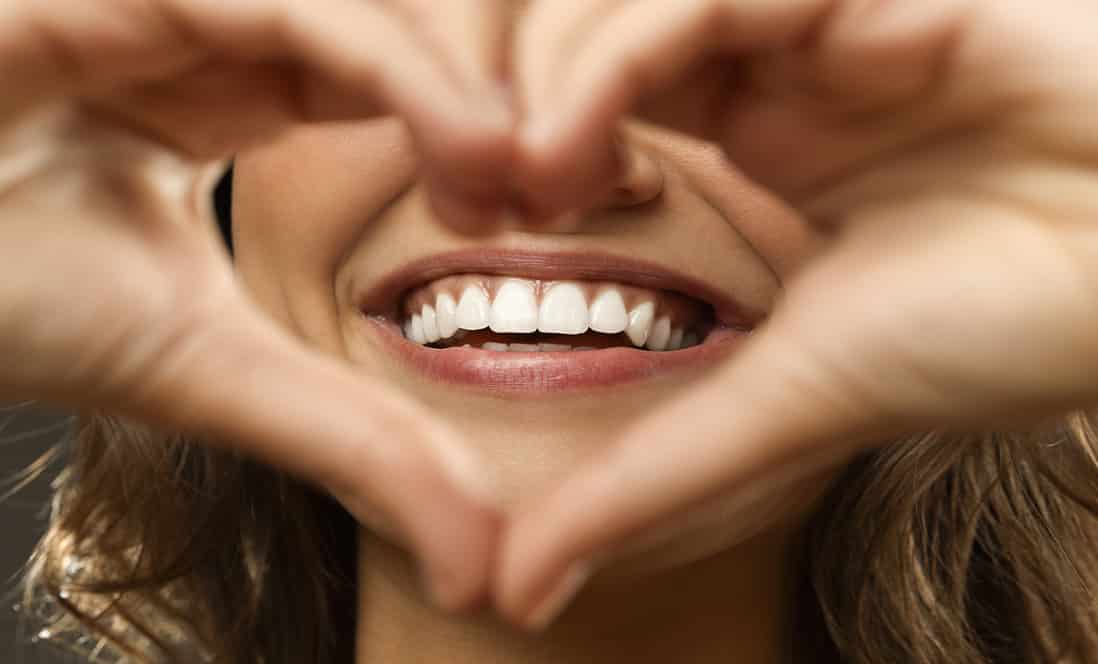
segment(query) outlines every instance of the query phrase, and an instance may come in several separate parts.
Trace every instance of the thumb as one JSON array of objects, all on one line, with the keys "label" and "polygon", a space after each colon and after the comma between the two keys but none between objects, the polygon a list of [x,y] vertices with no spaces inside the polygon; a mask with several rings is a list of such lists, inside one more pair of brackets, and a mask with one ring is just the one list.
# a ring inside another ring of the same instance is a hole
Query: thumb
[{"label": "thumb", "polygon": [[484,592],[499,524],[476,459],[448,432],[425,417],[401,396],[329,357],[306,348],[245,301],[230,303],[176,331],[171,341],[158,351],[151,369],[141,372],[141,387],[126,410],[137,417],[189,431],[198,431],[239,451],[298,474],[333,492],[362,521],[389,520],[421,562],[430,592],[441,606],[454,609],[474,601]]},{"label": "thumb", "polygon": [[752,520],[752,507],[768,496],[848,460],[861,441],[877,440],[871,427],[877,421],[854,394],[833,387],[832,376],[820,367],[811,353],[799,348],[785,322],[775,320],[776,326],[760,331],[738,351],[737,357],[704,382],[633,426],[618,443],[599,454],[550,493],[529,505],[510,527],[503,542],[494,596],[502,612],[518,624],[541,628],[563,607],[562,597],[575,590],[574,578],[585,578],[594,563],[658,535],[665,536],[687,523],[694,528],[718,515],[722,524]]}]

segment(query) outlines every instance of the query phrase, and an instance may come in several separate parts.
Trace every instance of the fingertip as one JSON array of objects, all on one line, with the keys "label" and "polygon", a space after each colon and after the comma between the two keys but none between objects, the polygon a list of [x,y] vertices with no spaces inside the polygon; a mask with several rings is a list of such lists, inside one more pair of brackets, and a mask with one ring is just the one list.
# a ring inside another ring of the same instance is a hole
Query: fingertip
[{"label": "fingertip", "polygon": [[497,558],[493,572],[492,599],[495,611],[512,625],[526,628],[530,614],[537,606],[537,601],[549,591],[548,582],[555,578],[553,561],[544,557],[555,555],[550,546],[545,546],[546,542],[560,542],[559,539],[543,539],[554,524],[551,518],[543,522],[539,517],[544,511],[543,502],[549,498],[543,496],[532,500],[530,504],[509,513],[509,519],[501,536]]},{"label": "fingertip", "polygon": [[555,219],[570,211],[586,211],[597,206],[618,183],[625,168],[626,160],[613,136],[601,137],[598,132],[581,130],[565,133],[556,130],[534,129],[535,132],[552,131],[552,134],[537,134],[533,142],[528,142],[524,133],[517,155],[513,189],[518,191],[524,214],[536,223]]},{"label": "fingertip", "polygon": [[434,214],[447,226],[460,233],[472,235],[483,235],[497,230],[506,211],[509,194],[509,180],[515,152],[514,116],[504,93],[493,86],[483,94],[472,96],[469,107],[458,117],[436,118],[431,125],[415,128],[413,132],[424,159],[422,179],[426,185],[429,203]]},{"label": "fingertip", "polygon": [[573,563],[549,586],[550,590],[527,611],[521,620],[521,626],[530,631],[543,632],[564,612],[584,587],[593,573],[593,565],[588,561],[582,560]]},{"label": "fingertip", "polygon": [[509,93],[503,86],[493,83],[487,83],[465,92],[459,93],[452,108],[447,112],[431,108],[431,113],[416,123],[415,132],[424,152],[446,167],[450,175],[472,187],[497,184],[485,182],[482,174],[487,170],[502,174],[511,161],[515,147],[518,122]]},{"label": "fingertip", "polygon": [[433,457],[433,464],[443,478],[431,494],[432,506],[423,505],[410,527],[421,562],[421,580],[428,597],[437,608],[450,612],[469,610],[490,598],[492,576],[505,523],[496,482],[477,455],[466,446],[446,427],[431,425],[422,432]]},{"label": "fingertip", "polygon": [[491,599],[495,612],[509,623],[518,626],[523,625],[534,603],[530,598],[532,594],[521,582],[521,577],[517,576],[508,563],[508,557],[504,551],[501,556],[493,582]]},{"label": "fingertip", "polygon": [[537,556],[521,553],[523,545],[509,533],[501,547],[501,556],[496,568],[492,595],[495,611],[513,625],[530,632],[541,632],[547,629],[564,611],[586,585],[596,570],[595,557],[581,557],[573,559],[560,559],[548,567],[537,565]]},{"label": "fingertip", "polygon": [[450,519],[458,523],[448,527],[443,523],[436,524],[439,530],[453,530],[448,545],[440,545],[438,538],[442,533],[427,533],[431,539],[421,542],[421,582],[427,596],[434,606],[446,612],[469,611],[484,605],[491,600],[492,575],[501,533],[503,529],[503,519],[494,508],[475,508],[463,519]]}]

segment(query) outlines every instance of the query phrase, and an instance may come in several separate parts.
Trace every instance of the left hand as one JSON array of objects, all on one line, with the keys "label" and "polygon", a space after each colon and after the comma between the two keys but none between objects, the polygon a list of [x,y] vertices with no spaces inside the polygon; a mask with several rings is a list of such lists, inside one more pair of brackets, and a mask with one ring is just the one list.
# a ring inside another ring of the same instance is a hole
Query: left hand
[{"label": "left hand", "polygon": [[536,5],[518,34],[516,76],[527,118],[520,177],[532,206],[550,214],[590,195],[590,182],[615,182],[614,131],[627,111],[717,141],[746,174],[780,194],[812,224],[836,231],[829,248],[791,283],[784,302],[734,359],[677,401],[639,422],[624,439],[517,515],[504,541],[495,588],[497,604],[508,617],[523,624],[564,579],[581,579],[585,561],[615,553],[660,526],[684,521],[686,511],[723,505],[721,528],[737,527],[727,515],[780,492],[793,481],[842,464],[857,452],[904,433],[950,426],[988,427],[1056,414],[1098,402],[1098,124],[1092,118],[1098,103],[1098,5],[1070,0],[934,0],[868,3],[854,0],[717,0],[669,3],[664,0],[594,0],[581,4],[549,0]]},{"label": "left hand", "polygon": [[476,458],[457,437],[396,388],[305,345],[263,311],[239,281],[213,228],[209,192],[227,157],[301,123],[397,116],[406,121],[432,172],[430,190],[459,204],[491,187],[494,155],[510,158],[512,131],[508,109],[491,104],[503,14],[483,0],[454,0],[425,16],[427,1],[297,0],[4,0],[0,13],[0,401],[34,399],[76,410],[119,414],[191,434],[196,443],[222,446],[294,473],[333,493],[362,522],[397,534],[415,555],[438,602],[449,607],[468,606],[486,593],[501,520]]}]

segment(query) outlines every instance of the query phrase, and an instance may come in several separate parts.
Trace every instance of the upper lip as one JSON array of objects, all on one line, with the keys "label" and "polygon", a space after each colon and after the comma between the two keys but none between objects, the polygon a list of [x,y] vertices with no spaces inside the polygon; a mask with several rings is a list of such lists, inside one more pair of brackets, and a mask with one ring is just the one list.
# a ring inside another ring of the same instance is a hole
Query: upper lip
[{"label": "upper lip", "polygon": [[747,311],[733,295],[712,284],[651,262],[604,252],[569,252],[553,253],[484,248],[459,250],[426,256],[407,263],[367,287],[356,299],[359,310],[371,314],[395,314],[401,300],[410,289],[453,274],[487,274],[531,279],[611,281],[629,285],[677,292],[712,306],[716,323],[733,327],[755,326],[763,315]]}]

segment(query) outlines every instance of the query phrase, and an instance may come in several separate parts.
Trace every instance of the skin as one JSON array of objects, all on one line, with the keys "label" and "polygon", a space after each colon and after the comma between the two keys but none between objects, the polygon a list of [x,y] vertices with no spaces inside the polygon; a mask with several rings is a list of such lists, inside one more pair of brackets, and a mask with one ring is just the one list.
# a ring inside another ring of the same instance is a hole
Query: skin
[{"label": "skin", "polygon": [[[1098,76],[1079,64],[1098,61],[1090,30],[1098,10],[1063,1],[1039,8],[1022,0],[935,0],[922,3],[716,0],[673,4],[609,0],[590,3],[582,16],[567,1],[536,4],[516,47],[525,119],[521,143],[523,173],[541,207],[552,210],[613,168],[611,132],[625,110],[716,140],[744,172],[781,195],[811,224],[832,234],[819,257],[792,281],[765,329],[720,372],[638,422],[623,437],[513,519],[504,542],[495,596],[505,614],[521,620],[568,574],[652,529],[667,529],[695,510],[749,515],[756,501],[787,492],[791,481],[843,463],[852,453],[928,427],[984,427],[1031,421],[1098,402],[1098,299],[1098,230],[1098,128],[1086,112],[1098,102]],[[743,70],[738,82],[726,77],[737,63]],[[677,451],[689,443],[693,452],[684,459]]]},{"label": "skin", "polygon": [[[491,595],[504,619],[524,624],[571,570],[630,546],[642,532],[670,532],[700,508],[730,524],[789,492],[789,484],[826,473],[854,452],[903,432],[950,425],[979,426],[1042,417],[1095,403],[1098,348],[1098,239],[1094,230],[1098,136],[1087,112],[1098,100],[1090,26],[1098,17],[1091,5],[1063,0],[1037,7],[1023,0],[936,0],[914,4],[823,0],[700,0],[669,5],[661,1],[536,2],[508,39],[498,39],[500,5],[469,2],[469,22],[408,21],[423,4],[335,2],[295,12],[293,3],[145,2],[168,13],[142,13],[128,3],[9,3],[1,22],[0,77],[13,82],[1,104],[0,234],[0,356],[35,360],[7,363],[0,373],[0,395],[120,411],[166,425],[214,431],[251,453],[312,478],[335,492],[362,520],[402,532],[444,606],[461,606]],[[488,233],[510,207],[554,231],[582,229],[591,215],[558,215],[600,204],[591,182],[617,183],[623,163],[613,137],[627,113],[713,140],[746,174],[783,199],[803,222],[829,236],[816,257],[790,279],[766,327],[730,362],[664,400],[534,496],[501,496],[493,507],[480,498],[493,483],[492,460],[477,468],[475,448],[488,442],[467,440],[372,369],[353,371],[329,356],[336,338],[311,340],[311,352],[286,334],[286,302],[262,314],[249,304],[202,221],[212,162],[302,120],[368,118],[395,112],[409,125],[427,198],[439,219],[455,228]],[[277,63],[307,62],[308,84],[286,90]],[[500,108],[499,61],[508,78],[512,110]],[[734,64],[745,74],[734,82],[725,78]]]},{"label": "skin", "polygon": [[[470,154],[488,157],[509,141],[507,110],[421,53],[423,37],[402,18],[400,7],[334,0],[318,5],[276,0],[228,4],[188,0],[144,3],[104,2],[6,3],[0,23],[0,77],[9,83],[0,102],[0,262],[6,269],[0,292],[0,400],[45,400],[78,409],[102,409],[197,433],[304,476],[333,492],[358,518],[403,532],[427,568],[433,594],[445,605],[460,604],[483,594],[500,524],[498,510],[488,505],[476,461],[442,423],[421,416],[415,405],[394,390],[307,347],[254,306],[234,274],[213,228],[209,192],[227,156],[299,123],[399,114],[416,133],[420,152],[439,151],[438,171],[465,170]],[[418,487],[415,503],[400,498],[409,486]],[[438,524],[462,524],[445,532]]]},{"label": "skin", "polygon": [[[820,239],[783,204],[747,182],[713,145],[633,123],[624,134],[633,168],[619,178],[614,193],[590,209],[581,228],[565,234],[550,229],[502,230],[473,238],[453,232],[430,210],[415,147],[398,121],[293,130],[273,143],[237,157],[234,185],[234,241],[237,269],[260,305],[309,342],[412,396],[470,445],[487,466],[500,507],[511,513],[617,439],[627,427],[703,378],[704,369],[683,369],[633,384],[519,398],[430,380],[392,353],[372,326],[366,325],[347,284],[369,288],[408,262],[461,249],[520,249],[550,253],[596,251],[642,259],[706,282],[755,311],[769,311],[779,297],[782,285],[813,253]],[[457,617],[439,613],[421,597],[401,538],[366,530],[361,541],[359,661],[546,662],[583,661],[664,662],[685,651],[697,662],[722,662],[734,652],[760,663],[779,661],[788,609],[789,556],[799,525],[829,478],[820,476],[757,508],[758,518],[729,522],[620,556],[553,630],[535,637],[508,629],[491,610]]]}]

